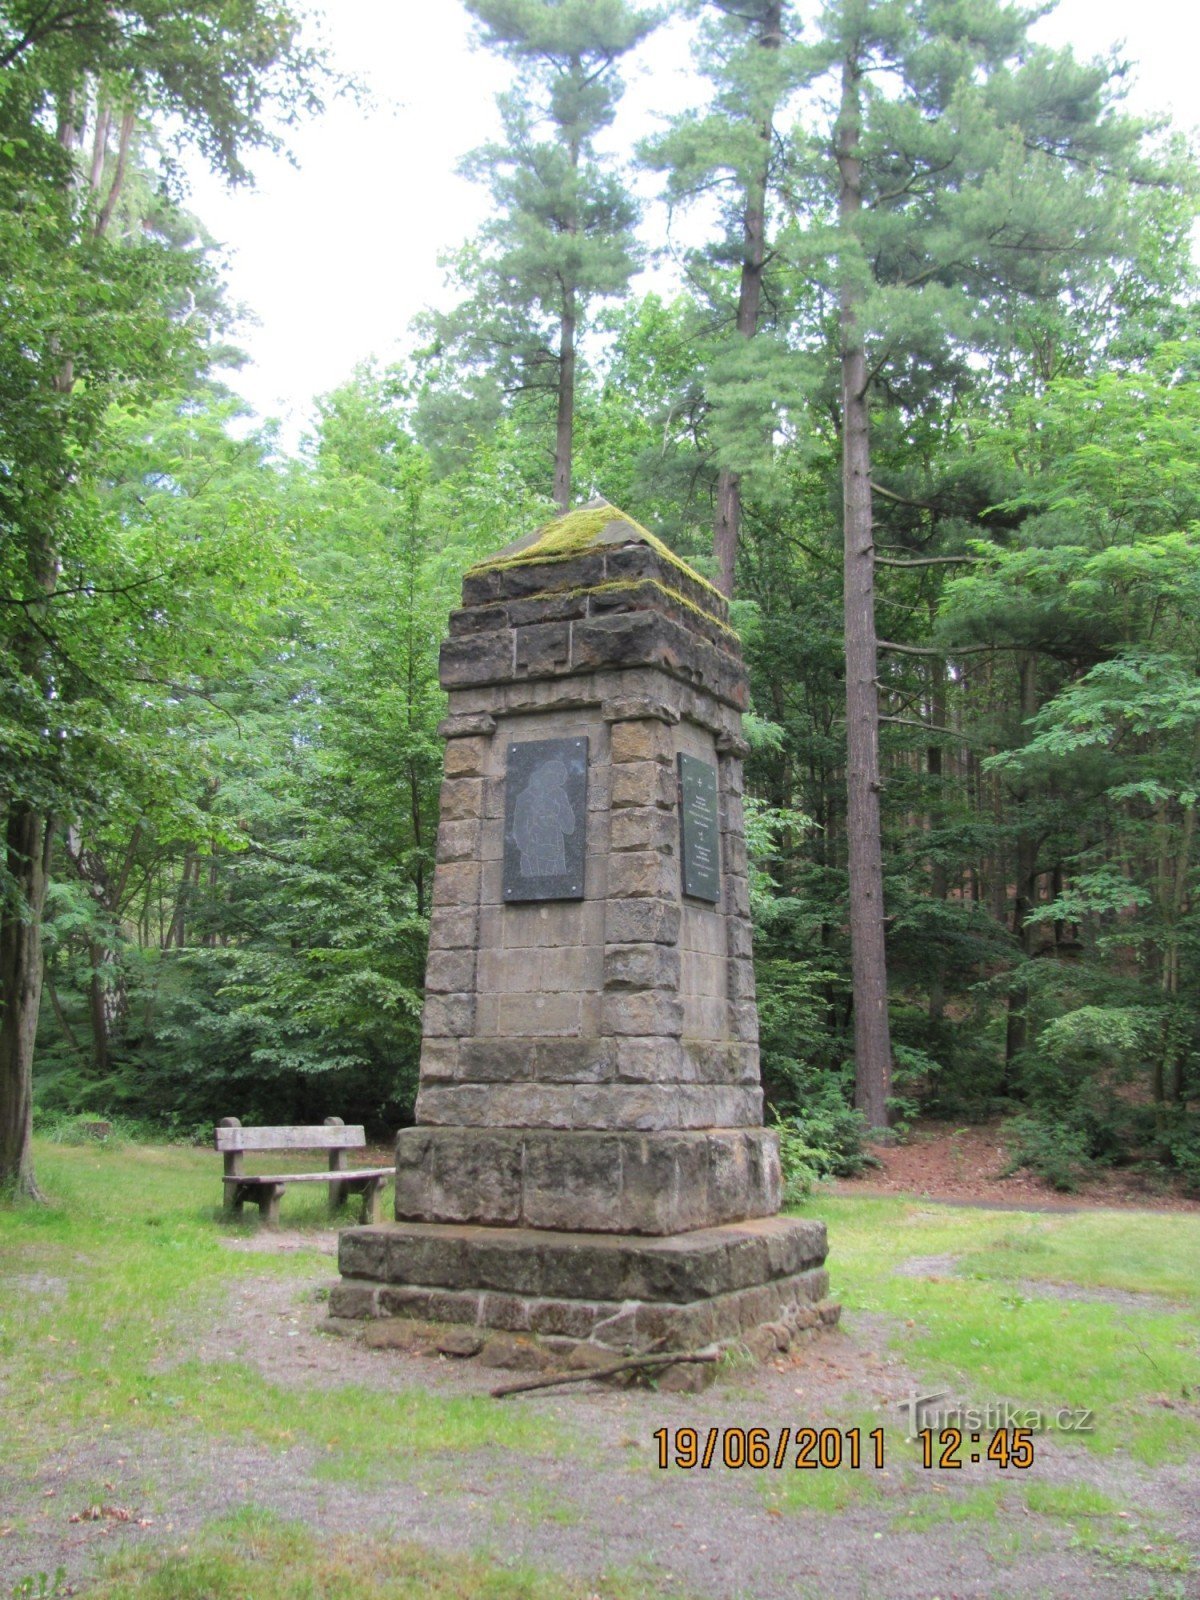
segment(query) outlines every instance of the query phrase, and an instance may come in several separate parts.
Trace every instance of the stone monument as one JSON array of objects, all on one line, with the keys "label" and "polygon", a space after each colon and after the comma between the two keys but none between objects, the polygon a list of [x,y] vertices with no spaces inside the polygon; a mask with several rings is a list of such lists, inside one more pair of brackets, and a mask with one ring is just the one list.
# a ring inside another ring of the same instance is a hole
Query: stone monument
[{"label": "stone monument", "polygon": [[826,1300],[824,1223],[780,1218],[777,1136],[763,1127],[742,803],[746,675],[724,597],[625,514],[600,500],[560,518],[468,571],[440,661],[449,702],[416,1124],[397,1137],[395,1223],[344,1230],[331,1316],[420,1319],[530,1335],[563,1352],[581,1342],[627,1353],[745,1340],[766,1325],[777,1344],[838,1314]]}]

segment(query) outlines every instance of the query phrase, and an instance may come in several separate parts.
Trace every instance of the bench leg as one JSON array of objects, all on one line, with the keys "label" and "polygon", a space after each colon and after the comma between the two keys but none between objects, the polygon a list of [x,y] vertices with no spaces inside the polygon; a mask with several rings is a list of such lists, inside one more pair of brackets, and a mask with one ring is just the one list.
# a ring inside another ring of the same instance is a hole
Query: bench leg
[{"label": "bench leg", "polygon": [[341,1182],[334,1181],[329,1183],[329,1211],[334,1214],[343,1206],[347,1198],[347,1186]]},{"label": "bench leg", "polygon": [[380,1223],[380,1199],[383,1187],[387,1180],[381,1177],[370,1179],[363,1185],[362,1223],[366,1225]]},{"label": "bench leg", "polygon": [[260,1218],[262,1225],[268,1228],[277,1228],[279,1224],[279,1214],[280,1202],[284,1192],[284,1184],[261,1188],[259,1200]]}]

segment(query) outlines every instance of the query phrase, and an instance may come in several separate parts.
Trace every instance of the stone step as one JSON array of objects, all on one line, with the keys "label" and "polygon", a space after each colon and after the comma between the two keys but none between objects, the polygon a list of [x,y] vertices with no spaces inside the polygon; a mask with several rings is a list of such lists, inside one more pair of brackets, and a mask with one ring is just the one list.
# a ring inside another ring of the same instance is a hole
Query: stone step
[{"label": "stone step", "polygon": [[355,1227],[340,1232],[339,1269],[344,1277],[384,1284],[610,1302],[634,1300],[685,1303],[790,1278],[823,1265],[827,1247],[824,1222],[777,1216],[660,1237],[413,1222]]}]

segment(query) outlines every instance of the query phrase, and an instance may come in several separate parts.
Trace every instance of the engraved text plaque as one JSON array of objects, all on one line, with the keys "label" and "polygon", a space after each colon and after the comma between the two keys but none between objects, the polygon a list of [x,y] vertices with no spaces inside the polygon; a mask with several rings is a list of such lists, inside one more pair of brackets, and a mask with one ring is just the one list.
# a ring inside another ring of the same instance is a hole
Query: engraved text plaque
[{"label": "engraved text plaque", "polygon": [[716,767],[686,754],[680,754],[678,758],[682,848],[682,886],[684,894],[715,903],[720,900],[718,791]]},{"label": "engraved text plaque", "polygon": [[578,737],[508,744],[505,786],[505,823],[503,869],[503,898],[505,903],[583,898],[586,848],[588,738]]}]

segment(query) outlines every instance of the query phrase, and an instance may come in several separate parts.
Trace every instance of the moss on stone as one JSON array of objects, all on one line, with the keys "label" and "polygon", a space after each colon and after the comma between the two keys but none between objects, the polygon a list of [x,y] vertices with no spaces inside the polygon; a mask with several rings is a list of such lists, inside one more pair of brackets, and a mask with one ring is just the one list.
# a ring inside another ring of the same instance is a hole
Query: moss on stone
[{"label": "moss on stone", "polygon": [[736,642],[739,637],[733,628],[671,586],[651,578],[630,578],[611,580],[597,585],[578,587],[562,592],[565,597],[622,592],[634,592],[647,588],[656,590],[675,603],[702,618],[706,623]]},{"label": "moss on stone", "polygon": [[472,566],[468,571],[473,575],[520,565],[565,561],[618,541],[600,537],[611,525],[621,523],[628,525],[630,538],[649,545],[664,561],[681,571],[723,603],[724,598],[716,588],[678,556],[661,540],[621,510],[605,502],[598,504],[593,502],[544,524],[528,538]]}]

